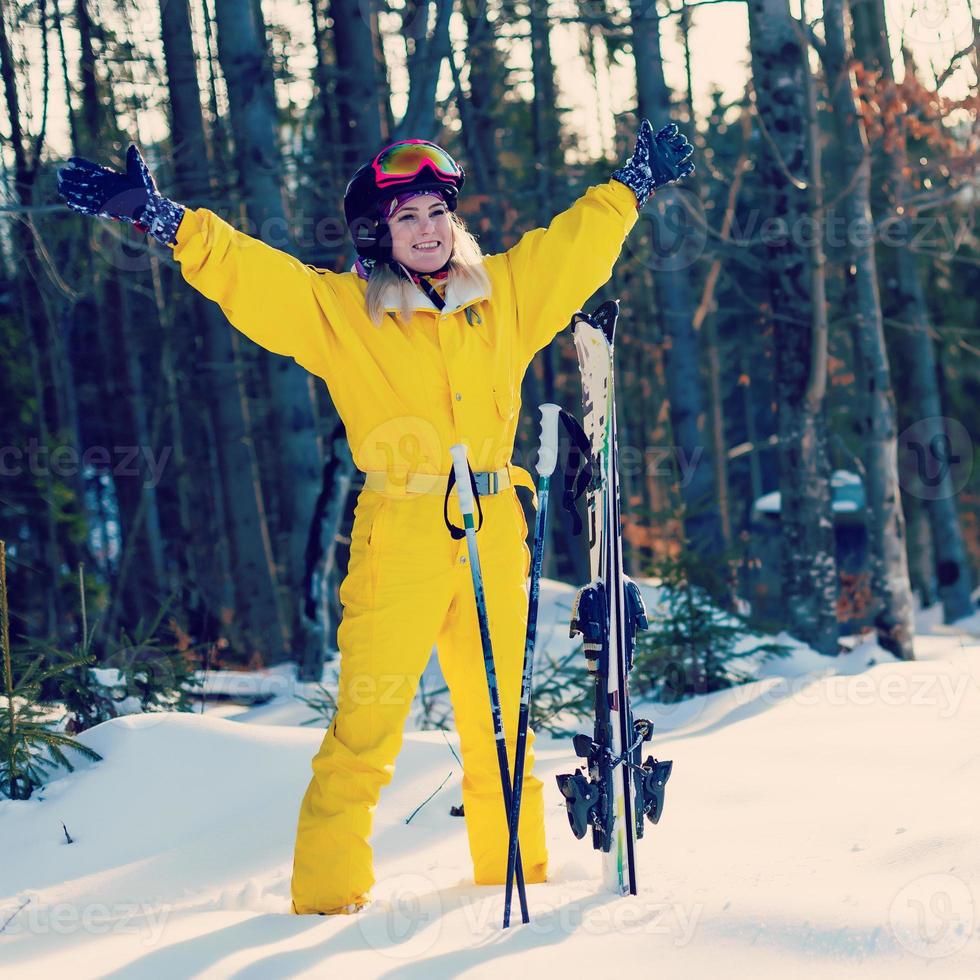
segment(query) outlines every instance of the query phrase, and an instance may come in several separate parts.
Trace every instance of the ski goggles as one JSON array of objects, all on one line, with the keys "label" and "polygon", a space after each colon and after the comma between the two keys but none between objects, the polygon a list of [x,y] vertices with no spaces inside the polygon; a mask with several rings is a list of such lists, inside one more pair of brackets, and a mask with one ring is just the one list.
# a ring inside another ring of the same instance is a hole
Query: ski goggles
[{"label": "ski goggles", "polygon": [[380,152],[372,163],[377,187],[382,188],[403,183],[417,176],[427,166],[436,178],[445,182],[455,184],[462,175],[461,168],[449,154],[434,144],[423,141],[403,141],[388,147]]}]

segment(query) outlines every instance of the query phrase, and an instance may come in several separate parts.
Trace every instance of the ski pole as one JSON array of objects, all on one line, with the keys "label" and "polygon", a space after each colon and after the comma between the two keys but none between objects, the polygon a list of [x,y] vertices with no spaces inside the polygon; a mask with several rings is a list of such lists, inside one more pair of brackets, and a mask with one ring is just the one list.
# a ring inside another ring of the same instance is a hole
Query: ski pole
[{"label": "ski pole", "polygon": [[[476,539],[474,523],[474,500],[472,479],[465,445],[458,444],[451,447],[450,451],[452,458],[458,497],[467,543],[484,661],[505,811],[509,820],[511,803],[511,782],[495,666],[493,656],[483,579]],[[517,884],[523,923],[529,922],[522,863],[518,846],[516,861]]]},{"label": "ski pole", "polygon": [[536,517],[530,580],[529,599],[513,782],[508,826],[509,838],[503,928],[507,928],[510,923],[513,883],[518,843],[518,836],[529,714],[536,635],[540,577],[542,567],[551,477],[557,461],[557,435],[560,406],[547,402],[539,407],[542,416],[540,445],[536,469],[539,476],[538,489],[538,507]]}]

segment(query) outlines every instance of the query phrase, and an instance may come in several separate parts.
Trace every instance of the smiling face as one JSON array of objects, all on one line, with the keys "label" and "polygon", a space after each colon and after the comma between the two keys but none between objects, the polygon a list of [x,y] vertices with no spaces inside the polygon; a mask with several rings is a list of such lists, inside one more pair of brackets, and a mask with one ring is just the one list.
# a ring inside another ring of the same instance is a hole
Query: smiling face
[{"label": "smiling face", "polygon": [[448,208],[441,196],[428,194],[412,198],[399,209],[389,221],[393,258],[416,273],[428,274],[440,269],[451,257],[453,242],[453,229]]}]

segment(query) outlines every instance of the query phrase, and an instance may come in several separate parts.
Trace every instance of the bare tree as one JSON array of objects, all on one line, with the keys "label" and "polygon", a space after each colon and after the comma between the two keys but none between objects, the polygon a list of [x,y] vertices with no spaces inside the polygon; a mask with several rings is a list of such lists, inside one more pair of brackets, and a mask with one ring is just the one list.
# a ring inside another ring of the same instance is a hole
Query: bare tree
[{"label": "bare tree", "polygon": [[[53,449],[55,444],[66,445],[80,458],[76,381],[64,338],[71,311],[63,296],[51,288],[51,259],[32,214],[47,132],[50,72],[47,1],[36,4],[42,44],[42,71],[41,114],[36,133],[30,133],[20,101],[7,9],[0,10],[0,74],[11,134],[5,138],[13,153],[13,195],[23,210],[14,219],[12,238],[21,259],[13,276],[24,322],[34,387],[37,435],[40,445]],[[86,546],[71,532],[70,522],[77,520],[84,530],[87,521],[83,475],[77,466],[59,481],[71,491],[73,500],[64,501],[51,466],[45,466],[39,475],[45,512],[38,528],[45,565],[45,628],[54,636],[63,624],[59,588],[60,569],[65,562],[70,567],[88,556]]]},{"label": "bare tree", "polygon": [[482,0],[460,0],[467,31],[466,62],[468,69],[468,92],[463,94],[459,70],[454,57],[451,65],[456,85],[457,99],[463,121],[463,137],[471,163],[476,191],[482,198],[481,213],[487,221],[481,237],[490,252],[499,252],[502,247],[503,207],[501,197],[501,174],[498,159],[497,133],[499,124],[497,110],[503,89],[501,57],[495,43],[495,24],[487,19],[487,4]]},{"label": "bare tree", "polygon": [[[705,431],[705,400],[701,372],[700,340],[694,324],[696,303],[685,256],[680,253],[684,239],[655,243],[651,253],[657,310],[666,341],[665,364],[673,441],[688,461],[694,461],[691,479],[682,484],[685,535],[692,549],[703,555],[717,554],[724,540],[716,504],[717,491]],[[643,0],[631,0],[631,19],[638,98],[638,117],[648,118],[658,127],[672,117],[671,95],[665,81],[661,51],[660,22],[656,4]],[[654,218],[654,234],[687,227],[686,210],[678,195],[689,191],[666,188],[656,193],[647,206]],[[658,255],[658,244],[668,246],[667,255]]]},{"label": "bare tree", "polygon": [[342,136],[341,144],[345,174],[351,175],[370,153],[378,149],[378,143],[388,132],[380,99],[384,94],[383,77],[378,62],[378,42],[374,17],[364,17],[372,5],[364,0],[331,0],[330,8],[337,77],[335,93]]},{"label": "bare tree", "polygon": [[[374,16],[365,18],[363,5],[344,6],[335,0],[332,6],[335,47],[329,48],[320,20],[316,0],[312,0],[317,54],[316,76],[320,87],[321,124],[316,135],[315,157],[339,162],[343,184],[382,141],[383,114],[377,96],[382,87],[373,80],[385,76]],[[328,435],[320,492],[309,528],[304,579],[306,617],[312,622],[319,613],[325,642],[335,643],[341,611],[336,587],[344,573],[344,552],[339,543],[350,529],[356,495],[355,469],[342,425],[334,412],[323,424]],[[299,665],[299,676],[307,681],[321,679],[325,644],[309,645]],[[372,52],[372,60],[359,76],[349,48],[343,45],[351,45],[356,50]],[[359,103],[349,95],[367,79],[375,86]],[[357,19],[340,25],[335,22],[341,11]],[[327,199],[320,188],[315,197]]]},{"label": "bare tree", "polygon": [[75,15],[80,45],[80,57],[79,62],[81,81],[82,118],[83,124],[79,129],[75,146],[76,152],[82,155],[98,152],[100,131],[103,123],[103,109],[101,103],[101,87],[97,78],[95,49],[93,41],[96,28],[89,13],[89,0],[75,0]]},{"label": "bare tree", "polygon": [[[234,570],[222,566],[225,548],[215,548],[213,540],[202,541],[203,549],[192,548],[196,558],[192,584],[205,594],[207,605],[213,608],[227,590],[223,582],[230,575],[235,596],[236,627],[249,649],[278,650],[283,646],[286,628],[278,607],[276,578],[250,422],[248,405],[235,348],[235,335],[216,306],[194,292],[187,299],[191,314],[174,325],[182,347],[194,351],[196,333],[202,332],[205,371],[196,374],[196,387],[207,406],[214,435],[217,471],[209,470],[212,498],[222,502],[225,521],[215,522],[230,544]],[[161,30],[166,65],[177,197],[186,203],[206,197],[215,190],[209,163],[188,0],[166,0],[160,4]],[[205,483],[196,479],[188,490],[197,515],[208,513]]]},{"label": "bare tree", "polygon": [[[404,116],[398,124],[394,136],[398,138],[435,139],[440,126],[435,113],[437,84],[443,62],[450,54],[449,24],[453,8],[453,0],[420,0],[414,3],[407,3],[405,9],[405,26],[406,42],[409,46],[407,64],[410,79],[408,104]],[[435,16],[432,31],[428,29],[429,13],[433,7]]]},{"label": "bare tree", "polygon": [[862,380],[857,396],[862,402],[860,410],[872,590],[880,605],[876,620],[880,644],[902,659],[914,659],[912,602],[906,551],[906,533],[897,468],[897,414],[884,335],[870,204],[871,158],[862,116],[856,103],[845,18],[848,0],[824,0],[824,44],[819,47],[826,73],[843,168],[840,185],[845,188],[841,206],[847,222],[853,295],[854,344]]},{"label": "bare tree", "polygon": [[781,593],[790,629],[823,654],[836,653],[838,628],[835,613],[837,581],[825,410],[827,365],[826,352],[827,337],[814,317],[813,256],[795,240],[805,219],[812,220],[809,187],[810,152],[808,127],[807,76],[795,23],[786,0],[748,0],[753,89],[762,144],[758,171],[769,198],[769,213],[779,224],[780,234],[769,236],[767,279],[775,355],[775,373],[778,407],[782,556]]},{"label": "bare tree", "polygon": [[[910,367],[909,390],[921,444],[933,452],[947,440],[938,378],[939,374],[933,340],[933,327],[923,285],[919,258],[912,245],[914,237],[909,208],[910,188],[909,167],[903,126],[906,114],[893,105],[884,112],[895,129],[884,142],[889,188],[889,212],[886,217],[891,239],[894,243],[897,281],[889,299],[898,307],[898,318],[908,329],[895,341],[906,348],[906,359]],[[947,623],[968,615],[975,610],[971,598],[971,576],[951,478],[946,460],[937,459],[939,484],[926,502],[931,527],[936,574]],[[883,0],[864,0],[852,10],[855,22],[855,55],[867,66],[880,70],[889,100],[898,100],[888,37]]]},{"label": "bare tree", "polygon": [[[731,511],[728,481],[728,452],[724,421],[723,378],[719,341],[712,312],[715,305],[715,294],[722,267],[722,254],[717,252],[709,265],[698,303],[693,315],[694,332],[705,329],[705,346],[707,354],[712,424],[712,437],[717,495],[722,534],[727,550],[732,544]],[[751,134],[751,116],[747,101],[742,107],[741,124],[744,141],[743,149],[728,180],[727,199],[720,232],[721,243],[730,241],[735,212],[745,173],[750,165],[748,145]],[[753,489],[753,502],[761,495],[761,477],[758,453],[753,451],[750,455],[750,471]],[[749,410],[751,406],[748,378],[743,369],[740,374],[745,375],[746,383],[742,385],[747,408],[747,424],[750,430],[755,426]],[[754,434],[750,434],[750,440],[754,442]],[[687,38],[686,26],[683,37]]]},{"label": "bare tree", "polygon": [[[230,119],[235,136],[238,179],[248,217],[261,238],[288,227],[284,202],[275,95],[265,44],[265,30],[250,6],[245,11],[233,0],[216,0],[219,59],[228,90]],[[290,619],[293,629],[293,652],[300,656],[308,643],[318,642],[303,614],[299,588],[303,580],[307,529],[318,495],[322,455],[315,428],[312,377],[292,359],[268,356],[267,371],[273,395],[280,464],[285,471],[280,482],[281,525],[287,540],[285,584],[290,601]],[[286,650],[264,650],[267,663],[283,659]]]}]

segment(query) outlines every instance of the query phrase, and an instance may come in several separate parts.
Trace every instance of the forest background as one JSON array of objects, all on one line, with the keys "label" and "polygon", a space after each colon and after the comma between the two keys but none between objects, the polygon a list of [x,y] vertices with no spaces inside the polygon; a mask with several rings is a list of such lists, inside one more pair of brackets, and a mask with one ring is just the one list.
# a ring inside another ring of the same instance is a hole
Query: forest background
[{"label": "forest background", "polygon": [[[713,590],[722,604],[788,631],[830,655],[846,630],[874,629],[885,648],[911,659],[912,606],[941,602],[947,622],[971,614],[980,558],[980,477],[976,462],[980,381],[980,243],[976,240],[979,22],[969,0],[918,8],[901,0],[732,0],[593,0],[577,3],[541,0],[168,0],[136,6],[121,0],[4,0],[0,22],[0,539],[6,541],[12,641],[66,649],[81,642],[99,664],[123,647],[143,658],[177,654],[190,666],[256,667],[294,659],[303,678],[317,678],[334,645],[358,477],[326,388],[292,361],[258,349],[185,284],[168,253],[127,226],[79,218],[56,195],[56,169],[73,153],[122,169],[129,142],[140,145],[164,195],[203,208],[319,268],[344,271],[353,261],[340,206],[349,175],[385,141],[413,136],[442,142],[467,168],[461,213],[487,253],[505,249],[607,177],[630,151],[639,118],[676,122],[695,145],[696,177],[650,201],[599,299],[621,300],[617,361],[626,562],[631,575],[683,576]],[[575,349],[568,331],[537,357],[525,381],[516,463],[535,461],[539,402],[581,406]],[[554,517],[545,573],[576,584],[588,580],[587,546]]]}]

